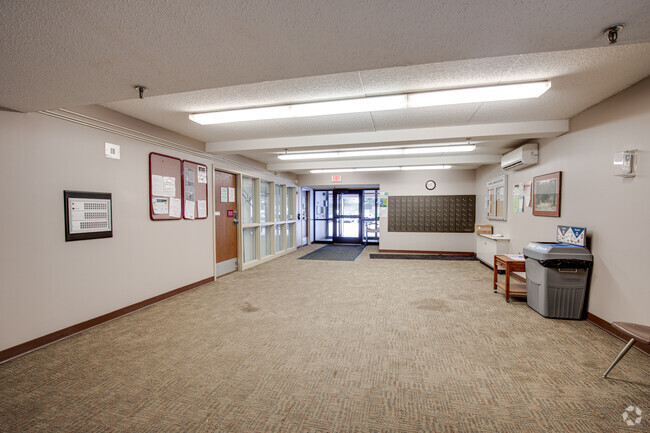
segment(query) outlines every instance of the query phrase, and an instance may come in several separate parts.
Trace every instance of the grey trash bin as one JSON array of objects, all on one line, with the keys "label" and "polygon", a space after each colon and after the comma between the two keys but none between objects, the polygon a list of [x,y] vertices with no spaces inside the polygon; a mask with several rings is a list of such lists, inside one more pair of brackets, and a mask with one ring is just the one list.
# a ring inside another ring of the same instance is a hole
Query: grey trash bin
[{"label": "grey trash bin", "polygon": [[593,257],[588,249],[584,247],[568,244],[548,242],[533,242],[524,248],[523,253],[526,262],[527,300],[528,305],[543,316],[551,318],[580,319],[582,314],[586,290],[588,273],[593,261]]}]

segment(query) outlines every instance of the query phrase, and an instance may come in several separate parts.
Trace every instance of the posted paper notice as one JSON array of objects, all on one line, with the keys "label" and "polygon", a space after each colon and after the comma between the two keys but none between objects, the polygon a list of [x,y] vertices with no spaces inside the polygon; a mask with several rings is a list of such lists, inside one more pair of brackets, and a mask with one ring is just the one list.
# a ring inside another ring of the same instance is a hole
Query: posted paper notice
[{"label": "posted paper notice", "polygon": [[164,196],[164,185],[163,176],[157,175],[152,175],[152,195],[157,196]]},{"label": "posted paper notice", "polygon": [[184,210],[185,214],[185,218],[190,219],[195,219],[195,202],[193,201],[186,200],[185,203],[185,208]]},{"label": "posted paper notice", "polygon": [[153,213],[157,215],[165,215],[169,213],[169,199],[167,198],[154,198],[152,199],[153,209]]},{"label": "posted paper notice", "polygon": [[198,183],[205,184],[207,184],[207,168],[203,166],[198,166],[197,169],[197,179]]},{"label": "posted paper notice", "polygon": [[176,191],[175,180],[177,180],[173,177],[168,177],[166,176],[163,178],[164,182],[164,190],[162,195],[168,197],[175,197],[176,195]]},{"label": "posted paper notice", "polygon": [[198,212],[198,218],[206,218],[207,216],[207,201],[205,200],[199,200],[195,203],[197,203]]},{"label": "posted paper notice", "polygon": [[170,198],[169,216],[173,218],[180,218],[181,216],[181,199],[179,198],[172,198],[174,197]]}]

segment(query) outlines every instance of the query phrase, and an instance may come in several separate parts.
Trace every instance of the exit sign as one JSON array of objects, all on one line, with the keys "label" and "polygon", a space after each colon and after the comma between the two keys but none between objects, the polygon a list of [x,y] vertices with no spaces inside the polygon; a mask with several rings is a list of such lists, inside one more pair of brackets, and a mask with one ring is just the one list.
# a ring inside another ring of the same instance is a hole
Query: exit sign
[{"label": "exit sign", "polygon": [[342,175],[334,175],[331,177],[331,181],[334,182],[340,182],[342,181],[341,176]]}]

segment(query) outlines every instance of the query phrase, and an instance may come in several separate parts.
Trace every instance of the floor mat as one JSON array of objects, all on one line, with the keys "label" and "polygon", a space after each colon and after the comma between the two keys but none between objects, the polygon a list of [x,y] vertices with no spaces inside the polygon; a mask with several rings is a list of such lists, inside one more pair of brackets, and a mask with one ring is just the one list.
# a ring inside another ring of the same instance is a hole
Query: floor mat
[{"label": "floor mat", "polygon": [[474,261],[478,260],[475,256],[471,255],[462,255],[440,254],[370,254],[370,259],[395,259],[418,260],[439,260],[462,261]]},{"label": "floor mat", "polygon": [[355,261],[357,257],[361,254],[365,247],[364,245],[327,245],[301,257],[298,259],[313,260],[349,261]]}]

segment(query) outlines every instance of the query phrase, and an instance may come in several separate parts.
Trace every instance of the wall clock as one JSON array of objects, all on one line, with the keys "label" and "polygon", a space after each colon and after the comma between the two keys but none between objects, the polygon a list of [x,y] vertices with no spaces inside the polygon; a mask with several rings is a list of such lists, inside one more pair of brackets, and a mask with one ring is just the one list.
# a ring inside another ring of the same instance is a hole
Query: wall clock
[{"label": "wall clock", "polygon": [[436,182],[432,180],[428,180],[425,184],[425,186],[428,190],[432,190],[435,189],[436,185]]}]

